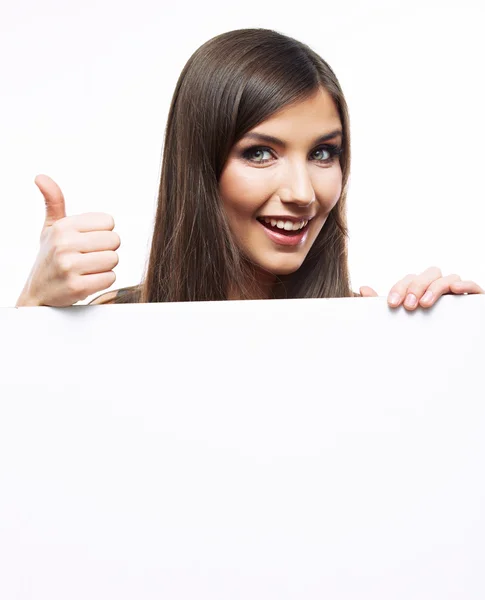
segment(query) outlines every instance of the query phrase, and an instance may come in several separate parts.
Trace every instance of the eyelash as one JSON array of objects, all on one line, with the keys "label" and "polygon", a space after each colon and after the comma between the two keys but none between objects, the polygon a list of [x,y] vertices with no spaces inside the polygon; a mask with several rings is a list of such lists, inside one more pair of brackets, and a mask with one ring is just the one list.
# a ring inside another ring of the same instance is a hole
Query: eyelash
[{"label": "eyelash", "polygon": [[[318,162],[326,164],[330,163],[334,161],[336,157],[340,156],[342,152],[342,147],[337,145],[330,144],[326,144],[318,147],[312,152],[314,153],[320,150],[326,150],[330,155],[327,159],[323,160],[316,160]],[[253,146],[243,151],[242,156],[246,160],[254,164],[264,164],[270,161],[272,159],[267,159],[256,161],[251,160],[250,157],[254,152],[260,150],[267,151],[271,153],[273,152],[270,148],[262,146]]]}]

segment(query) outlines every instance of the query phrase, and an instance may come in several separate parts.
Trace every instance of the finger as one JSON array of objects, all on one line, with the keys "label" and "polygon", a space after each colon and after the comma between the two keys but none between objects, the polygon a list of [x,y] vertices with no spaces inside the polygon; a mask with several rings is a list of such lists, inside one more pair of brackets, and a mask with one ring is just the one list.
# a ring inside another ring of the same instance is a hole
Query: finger
[{"label": "finger", "polygon": [[105,251],[101,252],[96,252],[80,255],[78,254],[79,264],[76,270],[81,275],[95,274],[109,272],[117,266],[119,262],[119,258],[117,253],[112,251]]},{"label": "finger", "polygon": [[106,213],[100,213],[92,212],[66,217],[58,226],[59,230],[73,230],[84,233],[96,231],[110,231],[114,229],[115,225],[114,218],[110,215]]},{"label": "finger", "polygon": [[64,196],[60,188],[55,181],[46,175],[36,175],[34,182],[38,187],[44,198],[46,211],[45,220],[43,228],[49,227],[59,220],[66,216]]},{"label": "finger", "polygon": [[65,276],[74,276],[91,274],[104,273],[110,271],[118,264],[119,260],[117,253],[112,251],[99,252],[83,254],[75,254],[73,253],[65,255],[59,258],[57,265],[59,273]]},{"label": "finger", "polygon": [[485,293],[485,290],[480,287],[476,282],[470,281],[458,281],[453,283],[452,283],[450,287],[450,291],[455,294],[481,294]]},{"label": "finger", "polygon": [[405,308],[409,310],[414,310],[418,306],[421,299],[425,292],[433,282],[442,278],[442,271],[437,267],[430,267],[418,276],[409,284],[404,301]]},{"label": "finger", "polygon": [[413,274],[409,274],[401,280],[394,285],[391,289],[388,296],[388,304],[392,307],[396,307],[400,306],[403,301],[406,294],[407,289],[409,285],[417,275]]},{"label": "finger", "polygon": [[121,243],[120,237],[116,232],[110,231],[93,231],[81,233],[77,231],[71,231],[65,234],[60,234],[56,245],[71,252],[90,253],[110,250],[115,251],[120,247]]},{"label": "finger", "polygon": [[424,307],[432,306],[442,295],[450,292],[450,287],[453,283],[460,282],[461,280],[460,276],[456,274],[452,274],[445,277],[442,277],[431,283],[425,293],[419,300],[419,304]]},{"label": "finger", "polygon": [[378,295],[376,291],[372,288],[368,286],[363,286],[359,288],[360,293],[362,297],[377,297]]},{"label": "finger", "polygon": [[83,294],[82,300],[89,296],[112,286],[116,280],[116,275],[113,271],[83,275],[77,278],[74,292],[77,289],[82,290]]}]

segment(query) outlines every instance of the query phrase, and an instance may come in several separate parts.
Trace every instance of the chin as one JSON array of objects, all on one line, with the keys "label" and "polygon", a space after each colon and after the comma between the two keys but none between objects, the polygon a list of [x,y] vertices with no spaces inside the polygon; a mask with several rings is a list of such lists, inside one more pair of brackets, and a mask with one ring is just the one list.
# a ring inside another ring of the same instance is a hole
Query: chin
[{"label": "chin", "polygon": [[284,260],[267,261],[257,261],[261,268],[270,273],[277,276],[289,275],[297,271],[301,266],[303,264],[304,258],[296,257],[292,259],[286,256]]}]

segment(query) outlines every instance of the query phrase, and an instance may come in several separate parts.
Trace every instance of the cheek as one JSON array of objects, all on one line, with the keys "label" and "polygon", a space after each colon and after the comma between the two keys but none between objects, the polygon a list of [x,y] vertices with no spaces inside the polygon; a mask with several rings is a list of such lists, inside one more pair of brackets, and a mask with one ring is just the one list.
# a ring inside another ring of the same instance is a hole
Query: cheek
[{"label": "cheek", "polygon": [[219,183],[219,191],[222,203],[225,209],[228,213],[247,214],[252,214],[257,211],[264,201],[269,191],[269,186],[267,178],[263,178],[256,173],[252,173],[250,169],[245,168],[236,164],[229,164],[222,174]]},{"label": "cheek", "polygon": [[[263,178],[257,169],[252,170],[235,162],[229,162],[221,177],[219,183],[219,191],[223,205],[229,217],[233,215],[254,215],[277,188],[277,182],[272,173],[267,172]],[[327,213],[333,208],[339,199],[342,191],[342,172],[339,162],[331,168],[325,169],[317,167],[312,179],[312,183],[316,196]]]},{"label": "cheek", "polygon": [[313,178],[313,183],[316,197],[320,206],[326,216],[334,208],[340,198],[342,190],[342,172],[339,164],[330,169],[322,169],[323,173],[319,173]]}]

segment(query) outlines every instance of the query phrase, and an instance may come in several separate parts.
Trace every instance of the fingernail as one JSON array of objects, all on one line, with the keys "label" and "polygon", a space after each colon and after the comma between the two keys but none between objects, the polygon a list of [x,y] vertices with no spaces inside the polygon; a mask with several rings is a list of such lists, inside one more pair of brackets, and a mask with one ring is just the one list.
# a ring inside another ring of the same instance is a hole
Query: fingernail
[{"label": "fingernail", "polygon": [[423,296],[421,301],[425,303],[431,302],[433,296],[432,292],[428,290]]},{"label": "fingernail", "polygon": [[392,305],[396,305],[400,303],[401,298],[399,294],[395,292],[394,292],[389,295],[388,302]]},{"label": "fingernail", "polygon": [[415,295],[413,294],[408,294],[405,300],[405,305],[411,308],[415,307],[417,302],[417,299]]}]

